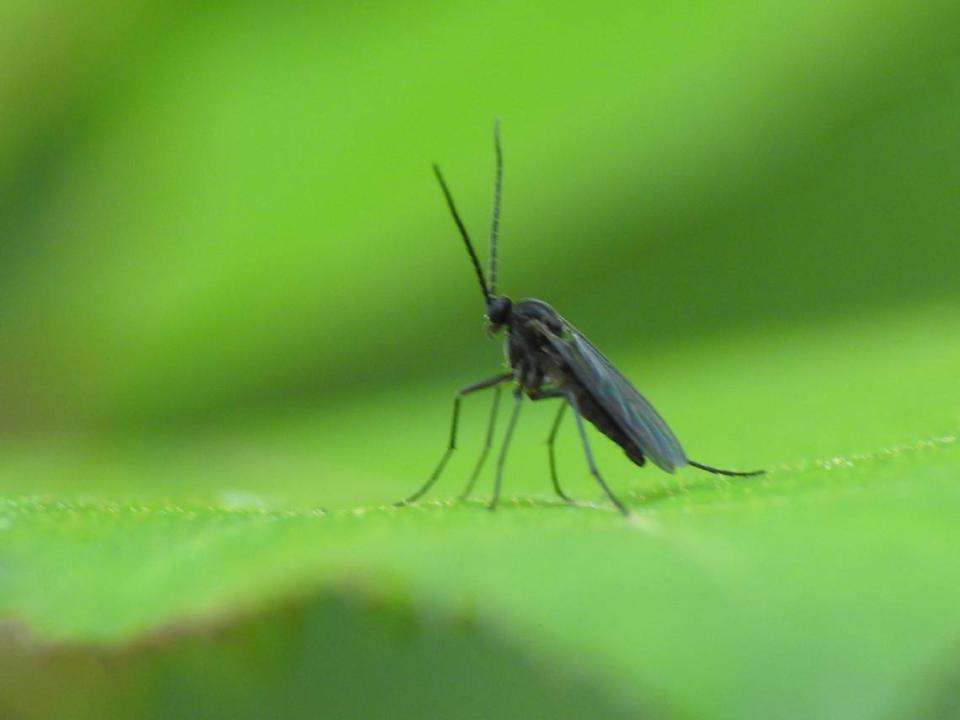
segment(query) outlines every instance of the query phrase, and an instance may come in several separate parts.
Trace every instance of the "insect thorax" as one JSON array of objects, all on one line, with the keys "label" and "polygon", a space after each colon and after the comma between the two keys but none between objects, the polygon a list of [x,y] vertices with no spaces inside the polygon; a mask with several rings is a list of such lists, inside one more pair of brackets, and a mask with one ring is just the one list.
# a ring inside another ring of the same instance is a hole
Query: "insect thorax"
[{"label": "insect thorax", "polygon": [[543,328],[548,328],[554,332],[562,332],[563,321],[553,308],[543,301],[532,299],[527,299],[516,303],[513,308],[510,326],[505,341],[505,352],[507,360],[518,382],[527,390],[540,389],[547,380],[557,386],[563,382],[555,357],[544,345]]}]

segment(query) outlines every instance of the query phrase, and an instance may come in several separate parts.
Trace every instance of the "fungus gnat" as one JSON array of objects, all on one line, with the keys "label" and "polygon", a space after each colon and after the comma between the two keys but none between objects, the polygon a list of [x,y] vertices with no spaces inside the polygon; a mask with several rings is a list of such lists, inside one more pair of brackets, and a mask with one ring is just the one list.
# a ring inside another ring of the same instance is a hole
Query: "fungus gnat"
[{"label": "fungus gnat", "polygon": [[654,408],[589,340],[545,302],[538,299],[526,299],[515,302],[505,295],[497,295],[497,243],[499,228],[503,162],[498,121],[494,128],[496,172],[490,238],[489,284],[439,166],[432,166],[454,221],[465,244],[485,300],[488,329],[492,335],[506,328],[505,351],[511,370],[466,386],[455,394],[448,447],[432,474],[420,489],[398,505],[410,504],[426,494],[439,478],[456,445],[461,398],[484,389],[495,390],[483,451],[460,498],[469,496],[490,450],[502,384],[514,382],[514,403],[497,464],[493,496],[487,508],[495,510],[500,496],[504,464],[524,396],[534,401],[559,398],[561,404],[548,437],[551,478],[556,494],[567,502],[571,499],[561,490],[556,474],[554,442],[567,405],[572,407],[589,470],[614,505],[625,515],[629,512],[601,476],[594,461],[584,425],[584,418],[620,447],[637,466],[644,465],[647,458],[668,474],[687,464],[714,474],[730,476],[756,476],[765,471],[739,472],[712,467],[689,459],[677,438]]}]

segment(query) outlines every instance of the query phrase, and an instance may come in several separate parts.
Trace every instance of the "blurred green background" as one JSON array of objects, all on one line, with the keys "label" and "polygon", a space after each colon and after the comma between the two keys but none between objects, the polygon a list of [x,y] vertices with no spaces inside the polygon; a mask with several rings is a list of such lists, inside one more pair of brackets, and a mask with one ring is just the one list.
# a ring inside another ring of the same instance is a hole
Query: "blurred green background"
[{"label": "blurred green background", "polygon": [[[144,592],[160,592],[157,613],[123,619],[110,579],[59,572],[86,563],[110,575],[143,558],[163,558],[170,539],[160,529],[120,563],[114,539],[92,547],[84,509],[176,508],[297,513],[384,505],[410,493],[440,458],[454,389],[498,371],[501,345],[486,339],[476,283],[428,164],[442,164],[472,235],[484,245],[492,191],[494,117],[502,118],[506,159],[500,285],[510,296],[545,298],[604,350],[662,410],[694,459],[725,467],[771,467],[775,494],[802,490],[806,470],[952,445],[960,419],[960,282],[960,7],[954,2],[466,3],[198,3],[4,0],[0,14],[0,484],[13,519],[76,502],[76,528],[57,545],[43,521],[6,535],[0,606],[42,635],[123,643],[198,611],[233,615],[232,588],[216,570],[244,560],[245,545],[212,559],[195,546],[177,561],[210,578],[210,593],[195,604],[172,559]],[[508,494],[549,498],[543,443],[553,408],[528,407],[508,468]],[[358,544],[371,549],[365,565],[342,535],[325,557],[336,567],[375,567],[431,596],[436,587],[378,548],[399,541],[384,519]],[[277,590],[253,569],[244,608],[275,607],[277,596],[312,596],[319,586],[307,545],[294,554],[282,542],[262,564],[296,567],[295,591]],[[597,456],[611,482],[636,505],[677,489],[653,468],[639,472],[596,435]],[[668,683],[640,662],[654,705],[742,717],[771,706],[712,695],[678,701]],[[488,401],[465,402],[462,446],[436,496],[453,497],[480,444]],[[571,423],[560,440],[561,475],[579,498],[600,498],[583,468]],[[945,467],[891,473],[902,490],[935,476],[943,492],[928,507],[956,508],[951,455]],[[469,507],[449,510],[467,548],[504,532]],[[40,609],[47,592],[83,597],[101,610],[70,619],[55,602]],[[552,695],[531,679],[526,701],[505,693],[497,712],[529,715],[523,702]],[[863,521],[864,538],[903,519],[892,511]],[[929,625],[942,657],[960,629]],[[815,541],[805,519],[777,551]],[[450,658],[465,656],[458,629],[441,643]],[[595,638],[587,632],[562,647],[574,658]],[[945,549],[930,565],[946,581],[951,575]],[[482,575],[497,560],[486,556],[462,561]],[[342,643],[378,634],[359,621]],[[787,584],[802,596],[810,579],[799,570]],[[477,615],[491,617],[482,590],[473,589]],[[689,659],[665,644],[659,663]],[[208,653],[248,647],[234,636]],[[729,660],[753,667],[731,639]],[[27,717],[41,690],[14,706]],[[241,633],[267,633],[269,614]],[[456,583],[436,595],[459,605]],[[891,606],[917,599],[909,583]],[[764,588],[769,577],[750,573],[746,584]],[[187,646],[163,673],[197,653]],[[461,671],[486,678],[480,660]],[[288,619],[275,644],[292,642]],[[870,472],[850,481],[870,491]],[[872,716],[873,706],[837,717]],[[715,481],[683,476],[710,491]],[[767,541],[760,529],[743,547]]]},{"label": "blurred green background", "polygon": [[883,313],[954,297],[957,228],[957,44],[950,4],[869,4],[630,3],[605,7],[420,4],[260,4],[6,3],[3,114],[3,370],[3,425],[14,431],[184,423],[288,405],[322,405],[327,399],[456,371],[484,373],[495,353],[483,353],[480,305],[464,255],[428,168],[441,161],[477,237],[486,234],[492,169],[492,118],[503,118],[507,160],[502,283],[509,294],[547,297],[605,347],[657,349],[691,338],[812,324],[855,313]]}]

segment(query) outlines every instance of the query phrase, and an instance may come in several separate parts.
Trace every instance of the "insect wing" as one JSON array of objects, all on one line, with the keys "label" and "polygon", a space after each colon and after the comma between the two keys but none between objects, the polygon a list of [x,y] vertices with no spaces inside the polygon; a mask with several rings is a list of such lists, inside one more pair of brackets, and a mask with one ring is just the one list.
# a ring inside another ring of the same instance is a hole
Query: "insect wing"
[{"label": "insect wing", "polygon": [[564,321],[565,327],[564,337],[560,337],[544,328],[545,334],[550,344],[586,391],[618,424],[632,441],[661,469],[670,472],[688,462],[684,451],[677,438],[654,408],[633,386],[600,351],[572,326]]}]

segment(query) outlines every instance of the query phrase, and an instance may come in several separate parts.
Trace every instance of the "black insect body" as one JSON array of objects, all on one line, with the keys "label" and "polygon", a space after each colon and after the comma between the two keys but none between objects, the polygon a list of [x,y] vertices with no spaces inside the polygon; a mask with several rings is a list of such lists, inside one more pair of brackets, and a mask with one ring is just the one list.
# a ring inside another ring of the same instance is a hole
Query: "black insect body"
[{"label": "black insect body", "polygon": [[513,303],[508,297],[496,294],[497,252],[503,165],[498,123],[494,131],[497,162],[491,238],[490,281],[488,286],[480,263],[439,168],[434,166],[436,175],[469,254],[486,300],[486,314],[491,334],[506,328],[506,353],[511,371],[464,387],[455,396],[448,448],[433,473],[419,490],[400,504],[414,502],[425,494],[439,478],[456,445],[460,403],[463,396],[488,388],[494,389],[494,400],[489,418],[485,445],[461,499],[470,494],[491,447],[502,384],[515,382],[513,408],[498,460],[493,498],[488,507],[493,510],[499,501],[504,463],[523,398],[532,400],[561,399],[561,404],[548,438],[551,478],[556,493],[565,500],[570,500],[561,489],[557,478],[553,443],[567,406],[572,408],[590,471],[616,507],[626,515],[628,511],[600,475],[593,458],[583,420],[587,420],[622,449],[633,462],[642,467],[647,458],[668,474],[687,464],[712,473],[733,476],[754,476],[764,472],[737,472],[716,468],[690,460],[674,434],[653,407],[610,362],[580,333],[548,304],[538,299],[526,299]]}]

